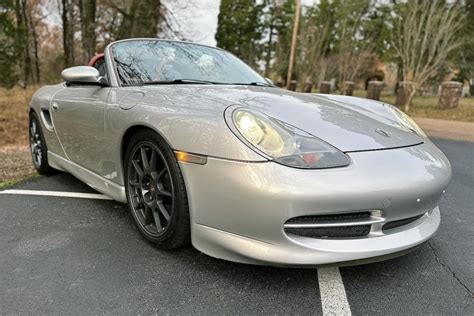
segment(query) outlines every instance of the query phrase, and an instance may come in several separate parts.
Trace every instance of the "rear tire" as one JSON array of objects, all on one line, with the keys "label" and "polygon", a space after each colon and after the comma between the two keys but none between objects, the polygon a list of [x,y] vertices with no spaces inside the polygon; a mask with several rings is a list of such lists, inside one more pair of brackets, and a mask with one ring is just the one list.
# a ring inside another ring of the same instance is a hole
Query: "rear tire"
[{"label": "rear tire", "polygon": [[190,241],[190,221],[187,195],[183,178],[178,163],[172,150],[163,139],[151,130],[142,130],[133,135],[126,150],[124,169],[127,200],[131,214],[140,232],[146,240],[154,244],[161,249],[173,249],[187,245]]},{"label": "rear tire", "polygon": [[32,157],[32,161],[35,168],[39,174],[46,175],[50,175],[56,173],[56,170],[49,166],[47,154],[48,152],[47,146],[38,117],[34,111],[30,115],[29,128],[29,132],[30,150]]}]

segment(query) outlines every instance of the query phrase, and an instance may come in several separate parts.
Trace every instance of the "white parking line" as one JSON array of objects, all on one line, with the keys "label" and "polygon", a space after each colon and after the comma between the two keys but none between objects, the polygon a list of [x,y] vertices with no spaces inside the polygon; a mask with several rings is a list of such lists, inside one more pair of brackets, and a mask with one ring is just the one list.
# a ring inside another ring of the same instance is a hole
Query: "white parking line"
[{"label": "white parking line", "polygon": [[322,268],[318,268],[318,277],[321,300],[323,315],[351,315],[350,307],[347,298],[343,282],[338,267],[324,267]]},{"label": "white parking line", "polygon": [[89,199],[113,200],[111,198],[102,194],[86,193],[69,192],[53,191],[31,190],[18,190],[13,189],[7,190],[0,191],[0,194],[6,194],[29,195],[48,196],[63,197],[82,198]]}]

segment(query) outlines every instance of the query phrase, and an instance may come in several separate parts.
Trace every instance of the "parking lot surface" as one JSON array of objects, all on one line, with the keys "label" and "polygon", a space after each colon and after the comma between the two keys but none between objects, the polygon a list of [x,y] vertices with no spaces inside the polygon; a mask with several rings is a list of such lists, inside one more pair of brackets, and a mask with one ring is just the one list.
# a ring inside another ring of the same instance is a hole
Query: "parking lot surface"
[{"label": "parking lot surface", "polygon": [[[0,314],[30,313],[35,314],[96,314],[100,313],[121,314],[153,313],[186,314],[320,314],[338,310],[338,305],[347,303],[351,314],[474,314],[474,205],[474,143],[440,140],[434,142],[446,153],[453,167],[453,180],[441,204],[442,222],[438,233],[427,243],[405,256],[387,261],[365,265],[339,268],[339,273],[322,275],[324,269],[306,269],[275,268],[237,264],[211,258],[190,247],[174,251],[160,251],[141,239],[125,205],[104,199],[14,194],[0,194]],[[7,189],[98,194],[68,174],[59,174],[54,176],[36,178]],[[342,284],[330,279],[342,275]]]}]

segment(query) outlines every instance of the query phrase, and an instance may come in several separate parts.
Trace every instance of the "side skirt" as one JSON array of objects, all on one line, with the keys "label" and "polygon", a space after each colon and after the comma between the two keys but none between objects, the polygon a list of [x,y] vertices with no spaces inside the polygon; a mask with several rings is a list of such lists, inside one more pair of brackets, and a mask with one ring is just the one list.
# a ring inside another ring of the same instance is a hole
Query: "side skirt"
[{"label": "side skirt", "polygon": [[85,168],[50,151],[48,151],[48,161],[51,167],[69,172],[74,176],[94,189],[106,195],[119,202],[127,203],[125,191],[125,187],[117,184],[103,177],[96,174]]}]

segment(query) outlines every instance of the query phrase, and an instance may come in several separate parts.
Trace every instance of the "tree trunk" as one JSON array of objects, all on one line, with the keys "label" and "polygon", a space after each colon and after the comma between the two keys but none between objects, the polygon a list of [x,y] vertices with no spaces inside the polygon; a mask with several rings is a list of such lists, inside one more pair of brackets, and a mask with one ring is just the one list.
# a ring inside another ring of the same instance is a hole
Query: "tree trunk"
[{"label": "tree trunk", "polygon": [[415,86],[412,91],[409,93],[407,93],[406,101],[405,102],[404,106],[404,110],[407,114],[409,112],[412,100],[415,95],[416,91],[416,90]]},{"label": "tree trunk", "polygon": [[15,12],[17,25],[16,38],[16,43],[18,46],[20,56],[19,60],[21,60],[20,65],[21,73],[22,71],[23,87],[25,87],[30,82],[32,78],[30,53],[29,46],[28,22],[26,15],[26,0],[15,0]]},{"label": "tree trunk", "polygon": [[40,67],[39,63],[38,48],[38,42],[36,32],[33,28],[33,38],[34,48],[35,66],[36,78],[37,82],[41,82]]},{"label": "tree trunk", "polygon": [[39,62],[38,51],[38,37],[36,31],[36,27],[37,23],[33,23],[33,19],[31,13],[31,8],[27,11],[28,25],[30,32],[32,36],[33,44],[34,66],[34,74],[35,72],[34,81],[37,83],[41,81]]},{"label": "tree trunk", "polygon": [[31,66],[30,47],[30,37],[28,25],[27,9],[27,5],[26,0],[22,0],[22,9],[23,23],[25,31],[25,38],[23,39],[25,42],[25,47],[24,45],[25,53],[24,51],[25,62],[24,67],[25,65],[25,81],[28,85],[28,83],[32,83],[34,81],[33,74]]},{"label": "tree trunk", "polygon": [[274,29],[273,20],[273,16],[270,18],[272,19],[270,24],[269,31],[269,37],[265,61],[265,76],[268,77],[269,77],[270,71],[271,55],[273,43],[273,35]]},{"label": "tree trunk", "polygon": [[158,26],[161,9],[161,0],[133,0],[129,8],[128,12],[121,11],[123,18],[122,24],[120,26],[118,34],[119,39],[135,37],[156,37],[158,34]]},{"label": "tree trunk", "polygon": [[410,81],[400,81],[402,82],[397,82],[396,99],[395,103],[397,107],[401,107],[406,105],[408,99],[409,99],[410,95],[415,88],[415,83],[414,83]]},{"label": "tree trunk", "polygon": [[62,0],[62,13],[63,35],[63,46],[65,58],[65,66],[69,67],[75,64],[74,52],[74,32],[72,26],[72,18],[73,4],[71,0]]},{"label": "tree trunk", "polygon": [[16,32],[15,36],[16,44],[18,48],[19,58],[20,62],[19,67],[20,68],[22,73],[23,85],[25,84],[26,80],[25,76],[24,75],[24,61],[23,57],[24,51],[21,46],[22,30],[22,24],[23,24],[21,12],[21,4],[20,0],[15,0],[15,6],[16,28]]},{"label": "tree trunk", "polygon": [[96,21],[95,23],[96,15],[96,0],[79,0],[79,4],[81,20],[82,41],[83,53],[83,63],[87,64],[91,58],[95,55],[96,37],[95,31]]}]

